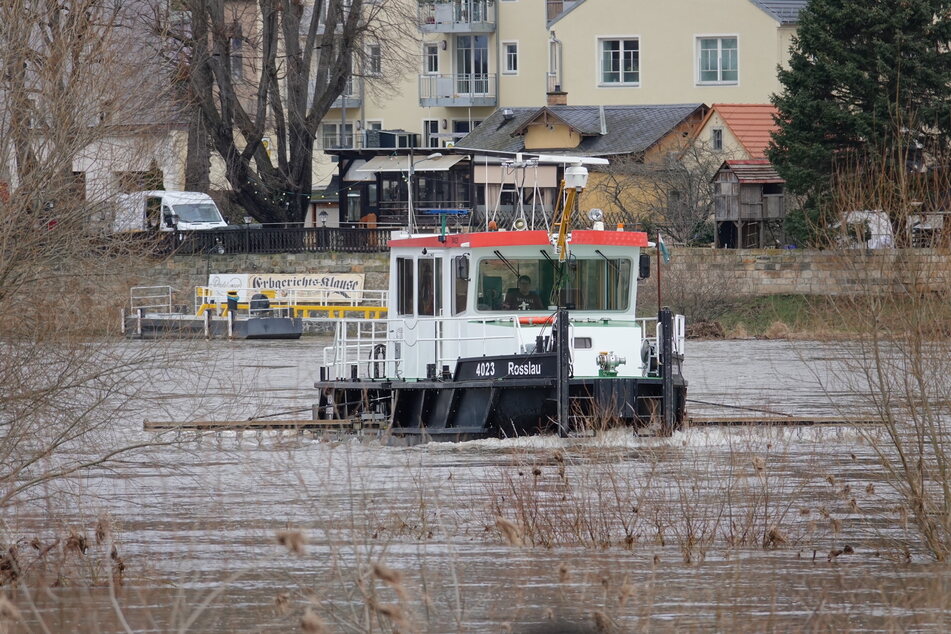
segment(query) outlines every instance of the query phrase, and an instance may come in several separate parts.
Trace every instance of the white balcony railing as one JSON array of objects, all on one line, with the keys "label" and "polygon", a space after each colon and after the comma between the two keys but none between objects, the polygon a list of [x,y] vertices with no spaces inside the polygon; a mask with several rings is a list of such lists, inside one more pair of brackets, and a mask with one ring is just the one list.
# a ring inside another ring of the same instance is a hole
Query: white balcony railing
[{"label": "white balcony railing", "polygon": [[464,33],[491,32],[495,30],[496,22],[496,11],[495,0],[454,0],[439,2],[435,0],[420,2],[419,7],[420,27],[423,32],[444,33]]},{"label": "white balcony railing", "polygon": [[443,75],[425,74],[419,76],[419,90],[421,106],[497,106],[497,75],[493,73],[467,73],[465,74]]}]

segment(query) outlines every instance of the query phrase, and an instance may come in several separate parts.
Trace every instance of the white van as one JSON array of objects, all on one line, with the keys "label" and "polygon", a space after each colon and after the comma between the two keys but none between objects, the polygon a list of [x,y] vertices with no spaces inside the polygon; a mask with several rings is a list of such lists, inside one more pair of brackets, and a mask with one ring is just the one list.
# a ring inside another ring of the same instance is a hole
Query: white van
[{"label": "white van", "polygon": [[226,227],[227,223],[223,218],[213,199],[206,194],[198,192],[164,191],[144,191],[118,195],[116,210],[113,226],[114,232],[143,231],[203,230]]}]

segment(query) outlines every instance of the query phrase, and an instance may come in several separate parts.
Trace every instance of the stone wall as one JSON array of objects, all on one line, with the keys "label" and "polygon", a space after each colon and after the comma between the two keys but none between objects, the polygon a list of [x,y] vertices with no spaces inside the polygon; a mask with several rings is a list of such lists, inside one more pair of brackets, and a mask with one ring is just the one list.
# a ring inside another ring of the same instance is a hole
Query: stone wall
[{"label": "stone wall", "polygon": [[668,266],[673,277],[729,281],[740,291],[755,295],[786,294],[819,295],[836,295],[885,291],[900,291],[911,288],[923,291],[948,290],[951,286],[951,254],[933,249],[904,249],[820,251],[814,250],[766,250],[696,249],[675,247],[671,249],[671,260]]},{"label": "stone wall", "polygon": [[[665,266],[666,284],[673,284],[680,280],[691,280],[711,284],[728,284],[737,291],[756,295],[781,294],[835,295],[910,288],[933,291],[951,289],[951,254],[929,249],[822,251],[804,250],[721,250],[671,247],[671,262]],[[149,269],[143,281],[152,284],[168,284],[188,294],[194,286],[207,283],[208,275],[215,273],[292,273],[315,272],[366,274],[365,289],[386,289],[388,282],[388,253],[301,253],[297,254],[256,254],[177,256],[156,264]]]}]

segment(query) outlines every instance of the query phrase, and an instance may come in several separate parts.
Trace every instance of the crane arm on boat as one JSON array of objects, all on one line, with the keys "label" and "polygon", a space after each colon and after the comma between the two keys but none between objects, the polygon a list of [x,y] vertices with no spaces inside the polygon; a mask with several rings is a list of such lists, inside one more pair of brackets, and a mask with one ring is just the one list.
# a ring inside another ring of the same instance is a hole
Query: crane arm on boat
[{"label": "crane arm on boat", "polygon": [[558,204],[562,205],[560,216],[557,208],[554,215],[557,220],[553,228],[556,230],[553,236],[553,246],[560,262],[565,262],[568,258],[568,229],[571,217],[576,201],[578,191],[574,188],[565,188],[565,181],[562,181],[558,196]]},{"label": "crane arm on boat", "polygon": [[553,243],[560,262],[568,260],[568,235],[571,216],[574,211],[581,193],[586,186],[588,177],[588,170],[580,162],[566,168],[563,180],[560,185],[557,203],[562,205],[560,216],[556,207],[555,215],[557,231],[553,238]]}]

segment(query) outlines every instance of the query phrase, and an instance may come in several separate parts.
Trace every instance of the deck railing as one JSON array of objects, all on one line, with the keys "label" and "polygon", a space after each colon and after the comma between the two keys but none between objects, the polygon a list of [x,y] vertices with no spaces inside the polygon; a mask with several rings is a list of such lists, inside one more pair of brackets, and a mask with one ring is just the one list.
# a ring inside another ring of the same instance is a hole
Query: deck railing
[{"label": "deck railing", "polygon": [[[338,321],[333,345],[325,347],[323,363],[329,379],[403,377],[406,365],[419,368],[431,363],[441,369],[445,364],[454,369],[459,353],[446,354],[443,349],[450,344],[460,345],[475,344],[468,352],[472,356],[491,354],[492,343],[501,341],[510,342],[509,348],[513,353],[523,351],[525,345],[531,343],[523,333],[518,315],[493,315],[480,318],[471,316],[453,317],[417,317],[414,330],[424,324],[429,324],[433,334],[418,332],[414,342],[410,343],[401,336],[393,336],[407,326],[404,319],[357,320],[347,319]],[[487,327],[501,324],[510,325],[497,334],[491,333]],[[445,335],[446,326],[453,323],[466,327],[452,329],[457,334]],[[399,352],[389,357],[397,347]]]}]

